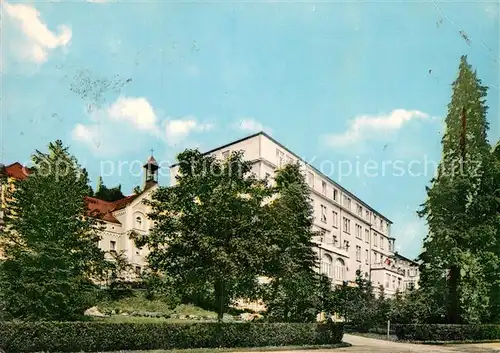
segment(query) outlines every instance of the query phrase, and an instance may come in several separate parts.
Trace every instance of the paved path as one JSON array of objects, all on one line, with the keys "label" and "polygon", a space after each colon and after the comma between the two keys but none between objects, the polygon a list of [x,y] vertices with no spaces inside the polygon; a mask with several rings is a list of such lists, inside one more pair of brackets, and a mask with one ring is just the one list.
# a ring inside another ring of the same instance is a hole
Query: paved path
[{"label": "paved path", "polygon": [[346,334],[342,340],[353,345],[349,347],[333,350],[329,353],[345,352],[356,353],[368,352],[387,353],[454,353],[461,352],[474,353],[478,352],[491,353],[495,352],[500,353],[500,344],[496,343],[491,344],[449,345],[444,346],[440,345],[430,345],[414,344],[394,342]]}]

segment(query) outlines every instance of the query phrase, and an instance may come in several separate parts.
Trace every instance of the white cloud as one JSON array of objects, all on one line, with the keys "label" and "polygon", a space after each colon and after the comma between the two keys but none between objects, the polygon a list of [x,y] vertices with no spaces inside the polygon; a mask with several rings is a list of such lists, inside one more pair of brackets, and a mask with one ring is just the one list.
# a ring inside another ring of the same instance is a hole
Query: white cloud
[{"label": "white cloud", "polygon": [[3,11],[8,17],[12,23],[22,34],[19,38],[12,39],[8,47],[17,53],[18,59],[34,62],[39,64],[47,61],[49,52],[59,47],[64,47],[68,45],[72,37],[72,31],[70,27],[66,25],[59,25],[57,32],[49,30],[46,24],[41,21],[40,16],[40,12],[35,8],[31,6],[23,4],[10,4],[4,1],[2,3]]},{"label": "white cloud", "polygon": [[383,138],[388,134],[392,133],[401,129],[403,125],[414,119],[426,119],[430,117],[428,114],[417,110],[396,109],[389,114],[385,114],[373,116],[369,115],[361,115],[356,117],[350,121],[348,129],[344,132],[339,134],[328,134],[324,136],[324,141],[326,145],[333,147],[348,147],[369,140],[373,140]]},{"label": "white cloud", "polygon": [[87,124],[76,124],[72,131],[72,139],[85,145],[95,153],[103,156],[124,153],[139,148],[152,137],[159,139],[171,146],[185,141],[193,133],[211,130],[214,125],[201,123],[194,117],[186,117],[178,119],[168,118],[163,121],[159,119],[155,110],[145,97],[120,97],[108,107],[93,112],[89,115],[91,122]]},{"label": "white cloud", "polygon": [[266,128],[263,124],[252,118],[247,118],[240,120],[235,126],[237,129],[250,132],[256,132],[265,131],[270,133],[271,129],[267,127]]},{"label": "white cloud", "polygon": [[209,124],[202,124],[198,123],[194,117],[185,117],[187,118],[169,120],[165,121],[165,134],[168,144],[173,145],[177,144],[183,140],[192,132],[200,132],[207,131],[212,129],[213,125]]},{"label": "white cloud", "polygon": [[116,121],[126,121],[130,123],[140,130],[148,131],[154,134],[158,134],[157,118],[153,109],[149,102],[144,97],[120,97],[107,110],[109,118]]}]

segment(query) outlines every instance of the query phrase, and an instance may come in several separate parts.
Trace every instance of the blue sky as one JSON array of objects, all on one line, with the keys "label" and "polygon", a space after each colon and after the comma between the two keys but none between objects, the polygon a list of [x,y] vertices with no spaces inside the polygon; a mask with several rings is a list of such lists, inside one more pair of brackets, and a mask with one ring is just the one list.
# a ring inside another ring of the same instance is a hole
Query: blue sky
[{"label": "blue sky", "polygon": [[[3,163],[27,162],[34,149],[43,149],[51,140],[62,139],[90,172],[94,185],[103,164],[107,169],[114,162],[115,174],[103,177],[108,186],[120,183],[126,193],[141,182],[138,164],[116,171],[118,162],[145,161],[152,147],[156,158],[166,165],[184,148],[197,146],[204,151],[262,129],[325,172],[395,222],[392,231],[398,249],[410,257],[419,253],[426,228],[414,213],[425,199],[425,187],[432,175],[432,167],[425,171],[421,164],[439,160],[444,118],[460,56],[465,54],[489,89],[488,99],[491,143],[500,139],[499,98],[499,2],[282,2],[278,1],[230,2],[95,1],[91,2],[2,2],[2,73],[1,158]],[[377,163],[376,172],[341,174],[337,168],[350,162],[353,166]],[[394,166],[396,161],[405,170],[397,172]],[[169,183],[166,172],[159,181]],[[388,166],[383,173],[381,164]]]}]

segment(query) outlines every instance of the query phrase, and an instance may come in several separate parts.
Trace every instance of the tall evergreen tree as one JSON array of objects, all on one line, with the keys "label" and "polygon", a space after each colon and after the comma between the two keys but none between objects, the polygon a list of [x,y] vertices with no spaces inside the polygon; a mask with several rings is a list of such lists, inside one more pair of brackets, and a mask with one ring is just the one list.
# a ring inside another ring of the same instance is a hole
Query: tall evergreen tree
[{"label": "tall evergreen tree", "polygon": [[318,298],[314,297],[315,289],[320,286],[321,279],[315,270],[317,266],[317,255],[314,249],[313,238],[316,234],[313,230],[313,211],[310,196],[310,190],[301,172],[299,164],[288,164],[276,172],[275,181],[275,198],[268,206],[268,216],[272,225],[268,233],[268,248],[270,252],[266,268],[266,273],[272,280],[267,286],[265,298],[269,318],[280,321],[310,321],[316,318]]},{"label": "tall evergreen tree", "polygon": [[186,150],[179,155],[179,173],[176,178],[177,184],[171,187],[160,187],[154,193],[150,204],[153,210],[150,216],[156,223],[148,236],[137,240],[139,246],[147,245],[151,251],[147,258],[152,270],[165,273],[185,292],[189,292],[199,297],[210,298],[211,307],[218,312],[220,321],[234,299],[247,297],[251,297],[257,285],[257,276],[261,273],[265,256],[263,200],[271,194],[264,182],[257,179],[251,172],[251,164],[243,160],[242,152],[234,152],[224,161],[217,160],[213,156],[203,155],[197,150]]},{"label": "tall evergreen tree", "polygon": [[92,294],[95,288],[91,280],[100,274],[105,265],[103,252],[96,246],[99,238],[95,221],[86,216],[86,206],[84,198],[89,192],[87,175],[83,173],[74,157],[69,154],[67,149],[59,140],[48,145],[48,153],[36,151],[32,158],[34,165],[28,178],[14,183],[14,189],[7,200],[6,226],[0,233],[0,247],[3,247],[5,259],[0,263],[0,309],[8,318],[69,320],[78,318],[91,303]]},{"label": "tall evergreen tree", "polygon": [[491,205],[491,200],[486,200],[488,194],[493,186],[488,175],[491,169],[491,161],[490,146],[487,140],[488,124],[486,118],[487,107],[485,101],[487,89],[467,62],[466,56],[461,57],[458,76],[452,86],[453,92],[445,122],[446,130],[442,140],[442,157],[436,177],[431,180],[431,187],[427,188],[428,197],[419,214],[426,218],[429,229],[429,233],[424,242],[424,252],[420,255],[423,262],[421,269],[421,285],[439,305],[446,308],[446,317],[442,319],[452,323],[482,321],[488,308],[488,284],[486,280],[485,264],[484,259],[492,254],[488,246],[494,239],[495,228],[491,228],[491,218],[487,210]]}]

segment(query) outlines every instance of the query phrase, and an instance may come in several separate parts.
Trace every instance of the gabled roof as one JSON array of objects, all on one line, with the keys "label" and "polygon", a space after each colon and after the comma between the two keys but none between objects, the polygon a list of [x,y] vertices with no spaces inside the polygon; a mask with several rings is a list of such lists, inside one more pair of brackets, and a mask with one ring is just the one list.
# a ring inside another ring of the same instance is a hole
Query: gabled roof
[{"label": "gabled roof", "polygon": [[4,166],[3,170],[0,170],[0,173],[4,173],[9,177],[19,180],[23,180],[27,178],[30,173],[30,170],[18,162],[15,162],[9,165],[5,166]]},{"label": "gabled roof", "polygon": [[85,199],[88,210],[88,215],[94,217],[99,218],[105,221],[120,224],[120,223],[112,214],[112,212],[116,206],[114,202],[110,202],[102,200],[92,197],[86,197]]}]

